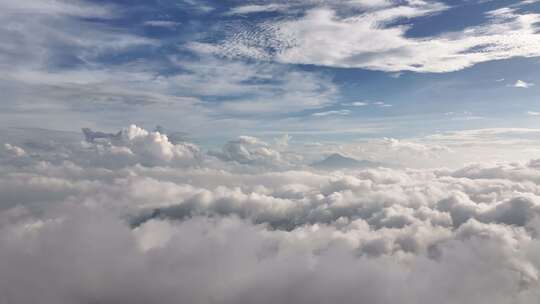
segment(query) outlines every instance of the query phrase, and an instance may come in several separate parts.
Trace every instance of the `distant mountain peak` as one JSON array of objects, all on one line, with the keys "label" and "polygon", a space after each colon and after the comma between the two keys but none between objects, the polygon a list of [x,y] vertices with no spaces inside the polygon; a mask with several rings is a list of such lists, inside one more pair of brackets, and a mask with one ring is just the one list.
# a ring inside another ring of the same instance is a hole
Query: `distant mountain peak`
[{"label": "distant mountain peak", "polygon": [[310,166],[317,168],[324,169],[347,169],[370,168],[384,166],[382,163],[374,162],[367,160],[359,160],[349,157],[343,155],[339,153],[332,153],[322,160],[314,163]]},{"label": "distant mountain peak", "polygon": [[339,153],[333,153],[326,157],[326,160],[333,160],[331,159],[340,160],[356,160],[356,159],[348,157],[345,156]]}]

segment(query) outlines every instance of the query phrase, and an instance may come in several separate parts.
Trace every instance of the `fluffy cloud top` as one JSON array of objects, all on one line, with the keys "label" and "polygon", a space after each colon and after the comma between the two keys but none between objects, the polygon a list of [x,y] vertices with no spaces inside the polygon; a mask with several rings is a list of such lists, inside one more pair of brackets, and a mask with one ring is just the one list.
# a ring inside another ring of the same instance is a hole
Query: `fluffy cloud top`
[{"label": "fluffy cloud top", "polygon": [[[275,171],[267,163],[279,160],[290,146],[282,144],[273,146],[256,138],[244,136],[225,144],[223,150],[208,156],[189,143],[171,144],[165,135],[130,125],[112,139],[81,145],[56,144],[47,155],[28,146],[20,147],[5,144],[2,161],[26,156],[27,162],[1,161],[0,186],[0,296],[8,303],[146,303],[150,302],[171,303],[274,303],[278,302],[311,303],[341,302],[399,303],[536,303],[539,296],[540,168],[538,161],[466,166],[460,169],[401,169],[379,168],[338,171],[322,171],[284,164]],[[396,140],[384,139],[390,147],[423,151],[429,148]],[[119,169],[105,151],[115,149],[131,161]],[[194,159],[196,154],[202,162],[197,166],[188,163],[175,163],[175,159]],[[265,170],[246,171],[246,167],[264,166]]]},{"label": "fluffy cloud top", "polygon": [[100,132],[87,131],[86,136],[89,145],[88,149],[95,150],[103,155],[124,157],[138,163],[152,165],[167,164],[174,162],[188,164],[195,164],[199,158],[200,152],[197,146],[187,142],[172,144],[166,135],[157,131],[151,132],[131,124],[128,128],[122,129],[118,134],[107,134]]}]

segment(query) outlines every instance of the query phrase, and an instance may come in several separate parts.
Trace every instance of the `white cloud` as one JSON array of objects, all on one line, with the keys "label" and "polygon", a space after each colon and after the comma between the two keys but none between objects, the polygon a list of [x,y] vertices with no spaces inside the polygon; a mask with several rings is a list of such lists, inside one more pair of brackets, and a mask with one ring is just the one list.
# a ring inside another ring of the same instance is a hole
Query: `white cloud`
[{"label": "white cloud", "polygon": [[236,15],[240,14],[241,15],[257,13],[265,12],[269,12],[282,11],[287,9],[288,7],[287,5],[279,4],[267,4],[265,5],[245,5],[232,8],[228,13],[227,11],[227,15]]},{"label": "white cloud", "polygon": [[144,22],[144,25],[155,27],[174,28],[178,27],[181,23],[173,21],[165,20],[150,20]]},{"label": "white cloud", "polygon": [[522,3],[520,4],[531,4],[539,2],[539,0],[525,0],[520,2]]},{"label": "white cloud", "polygon": [[265,142],[257,138],[249,136],[241,136],[234,140],[227,142],[223,147],[221,151],[209,151],[209,155],[216,157],[221,160],[227,162],[233,162],[244,165],[270,167],[275,169],[277,168],[290,167],[292,164],[301,160],[298,155],[284,153],[283,150],[287,148],[290,137],[286,136],[277,140],[275,146],[272,146]]},{"label": "white cloud", "polygon": [[517,80],[513,87],[518,88],[524,88],[526,89],[531,87],[535,85],[533,83],[529,83],[521,80]]},{"label": "white cloud", "polygon": [[[309,109],[316,109],[333,103],[338,89],[329,77],[322,74],[304,72],[300,70],[283,66],[263,63],[254,65],[247,64],[241,61],[235,61],[221,60],[214,57],[203,56],[200,61],[191,61],[179,60],[173,62],[187,72],[170,77],[177,90],[189,92],[196,96],[209,97],[218,97],[222,102],[207,103],[221,113],[238,114],[251,114],[287,113]],[[200,44],[191,47],[200,48]]]},{"label": "white cloud", "polygon": [[335,9],[324,7],[309,9],[299,18],[292,18],[272,23],[257,25],[248,29],[245,36],[242,29],[221,45],[218,52],[226,56],[254,57],[263,60],[275,60],[279,62],[377,70],[392,72],[406,71],[425,72],[447,72],[460,70],[482,62],[517,57],[532,57],[540,55],[538,46],[539,36],[535,25],[540,21],[540,15],[533,13],[522,13],[513,8],[500,9],[486,13],[488,22],[461,30],[430,37],[412,38],[406,36],[407,26],[391,26],[391,22],[398,19],[431,15],[449,9],[445,5],[435,2],[416,1],[406,4],[376,9],[354,16],[343,17],[337,14]]},{"label": "white cloud", "polygon": [[[0,278],[8,292],[3,297],[11,303],[83,303],[90,299],[100,302],[206,303],[210,297],[217,303],[327,303],[334,300],[343,303],[429,303],[508,303],[518,299],[525,304],[538,302],[540,261],[536,254],[540,245],[540,173],[538,161],[471,165],[457,169],[401,169],[379,168],[341,172],[316,171],[296,165],[250,171],[245,168],[257,167],[282,157],[292,147],[279,144],[280,151],[258,138],[243,136],[226,144],[220,153],[224,163],[202,153],[200,165],[176,164],[172,161],[178,151],[162,134],[131,126],[109,142],[109,147],[126,148],[142,158],[121,168],[110,162],[88,162],[88,158],[110,158],[98,149],[82,149],[73,142],[55,142],[48,155],[33,145],[21,146],[33,162],[19,164],[11,162],[13,156],[0,154],[0,192],[3,196],[0,211]],[[406,150],[418,157],[424,153],[445,153],[445,148],[407,140],[383,139],[379,143],[386,150]],[[500,129],[469,132],[452,135],[471,138],[529,131]],[[159,160],[159,166],[140,164],[147,159]],[[242,162],[243,166],[231,166],[235,162]]]},{"label": "white cloud", "polygon": [[180,2],[184,3],[187,7],[187,8],[191,9],[196,12],[199,13],[205,14],[213,11],[215,8],[207,3],[205,0],[181,0]]},{"label": "white cloud", "polygon": [[532,111],[527,111],[526,113],[531,116],[540,116],[540,112]]},{"label": "white cloud", "polygon": [[73,0],[69,1],[63,0],[43,0],[27,1],[5,0],[1,0],[0,5],[2,8],[2,15],[9,14],[22,14],[49,15],[63,15],[83,17],[111,17],[111,6],[95,5],[87,1],[81,0]]},{"label": "white cloud", "polygon": [[312,114],[312,116],[320,117],[332,115],[348,115],[352,112],[350,110],[346,110],[332,110],[321,112],[317,112]]},{"label": "white cloud", "polygon": [[392,105],[381,101],[377,101],[379,102],[374,102],[373,104],[379,107],[383,107],[381,108],[388,107],[392,107]]},{"label": "white cloud", "polygon": [[361,107],[366,106],[370,104],[367,102],[355,101],[357,102],[352,102],[344,104],[342,104],[346,106]]},{"label": "white cloud", "polygon": [[4,150],[8,153],[16,157],[20,157],[25,156],[27,155],[26,151],[20,147],[14,145],[8,144],[10,143],[5,143],[4,146]]},{"label": "white cloud", "polygon": [[404,140],[400,140],[393,138],[383,138],[382,141],[383,143],[392,149],[405,149],[415,153],[432,152],[452,152],[448,147],[434,144],[428,145]]},{"label": "white cloud", "polygon": [[134,125],[132,125],[127,128],[122,129],[117,135],[99,140],[89,142],[89,148],[102,155],[100,157],[111,157],[117,161],[123,158],[130,162],[135,162],[147,165],[159,165],[171,163],[178,163],[194,165],[198,163],[200,156],[199,148],[195,145],[188,143],[171,143],[166,135],[158,132],[150,132]]},{"label": "white cloud", "polygon": [[100,26],[83,18],[95,18],[99,20],[118,18],[119,13],[116,7],[108,5],[97,5],[84,1],[54,1],[48,0],[22,1],[3,0],[0,4],[0,22],[2,26],[0,33],[0,66],[5,70],[14,72],[29,71],[46,71],[63,60],[62,56],[77,59],[82,62],[92,62],[96,57],[112,51],[120,51],[143,45],[154,45],[158,42],[145,37]]}]

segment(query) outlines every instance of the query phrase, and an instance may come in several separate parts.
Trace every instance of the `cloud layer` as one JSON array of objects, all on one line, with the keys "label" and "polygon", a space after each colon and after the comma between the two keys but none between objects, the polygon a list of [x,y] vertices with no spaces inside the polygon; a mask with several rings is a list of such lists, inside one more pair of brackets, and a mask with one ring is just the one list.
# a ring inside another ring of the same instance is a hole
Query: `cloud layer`
[{"label": "cloud layer", "polygon": [[[287,146],[288,137],[271,144],[252,137],[243,137],[230,141],[219,151],[207,153],[187,142],[170,143],[166,135],[132,126],[121,130],[120,136],[88,143],[58,142],[47,149],[27,143],[4,145],[1,154],[0,194],[0,297],[8,303],[209,303],[326,303],[330,302],[409,303],[536,303],[539,296],[540,168],[536,160],[523,163],[475,164],[456,169],[414,169],[378,168],[337,171],[316,170],[309,167]],[[426,147],[385,139],[392,146],[418,150]]]}]

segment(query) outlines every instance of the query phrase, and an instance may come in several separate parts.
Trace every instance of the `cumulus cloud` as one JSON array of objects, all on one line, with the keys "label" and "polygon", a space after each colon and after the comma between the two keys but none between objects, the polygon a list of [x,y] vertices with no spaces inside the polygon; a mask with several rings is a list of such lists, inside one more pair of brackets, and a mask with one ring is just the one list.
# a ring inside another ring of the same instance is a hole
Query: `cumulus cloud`
[{"label": "cumulus cloud", "polygon": [[[243,136],[226,143],[222,149],[206,154],[188,142],[170,143],[165,135],[132,125],[123,129],[115,137],[77,145],[58,142],[47,155],[29,146],[19,147],[31,161],[25,162],[0,161],[0,280],[0,295],[9,303],[115,303],[119,302],[202,303],[273,303],[277,302],[324,303],[335,301],[342,303],[412,303],[437,301],[443,303],[536,303],[539,296],[540,173],[538,161],[471,165],[456,169],[424,169],[376,168],[333,171],[314,170],[284,160],[292,148],[287,137],[277,139],[275,145],[255,137]],[[380,144],[389,149],[438,152],[442,148],[393,139],[383,139]],[[120,149],[131,161],[119,169],[103,149]],[[16,145],[3,146],[10,154],[0,154],[3,159],[12,160]],[[196,154],[200,165],[174,161],[192,159]],[[263,166],[265,170],[245,170]]]},{"label": "cumulus cloud", "polygon": [[270,167],[278,168],[279,167],[288,167],[302,159],[300,155],[288,153],[282,149],[286,149],[288,145],[289,137],[285,136],[281,138],[276,139],[275,146],[272,146],[256,137],[246,136],[239,136],[236,140],[232,140],[226,143],[220,151],[211,150],[208,154],[226,162],[232,162],[243,165]]},{"label": "cumulus cloud", "polygon": [[138,163],[145,164],[165,164],[173,162],[196,163],[199,158],[200,152],[199,148],[195,145],[186,142],[180,143],[174,143],[170,142],[167,136],[157,131],[153,132],[148,131],[135,125],[132,125],[115,134],[109,134],[101,132],[94,132],[86,128],[85,133],[86,139],[89,144],[89,149],[95,150],[103,155],[114,157],[124,157]]}]

